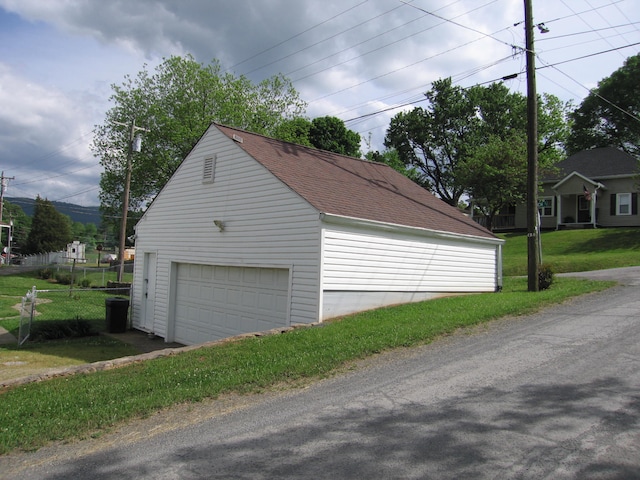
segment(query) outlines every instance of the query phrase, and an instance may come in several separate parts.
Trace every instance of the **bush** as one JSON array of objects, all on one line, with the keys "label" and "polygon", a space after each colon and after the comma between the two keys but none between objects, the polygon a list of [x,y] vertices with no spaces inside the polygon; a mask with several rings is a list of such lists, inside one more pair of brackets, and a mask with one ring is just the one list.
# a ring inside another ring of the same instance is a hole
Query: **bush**
[{"label": "bush", "polygon": [[87,278],[82,278],[77,284],[83,288],[89,288],[91,284],[91,280]]},{"label": "bush", "polygon": [[539,285],[539,290],[545,290],[549,288],[552,284],[554,279],[554,273],[552,267],[549,265],[541,265],[539,269],[538,275]]},{"label": "bush", "polygon": [[71,274],[69,273],[61,272],[57,272],[55,275],[55,279],[57,283],[64,285],[70,285],[71,283]]},{"label": "bush", "polygon": [[98,332],[95,331],[90,322],[77,318],[73,320],[57,320],[36,322],[32,325],[31,332],[31,340],[36,341],[41,341],[83,337],[98,335]]},{"label": "bush", "polygon": [[38,277],[41,279],[46,280],[51,278],[53,274],[53,273],[50,268],[45,268],[38,271]]}]

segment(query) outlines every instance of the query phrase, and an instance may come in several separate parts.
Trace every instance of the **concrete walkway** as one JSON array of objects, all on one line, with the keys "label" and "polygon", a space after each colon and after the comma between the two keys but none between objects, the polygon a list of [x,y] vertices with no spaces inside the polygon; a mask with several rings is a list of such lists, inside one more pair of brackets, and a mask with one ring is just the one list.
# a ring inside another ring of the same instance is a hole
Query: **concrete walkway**
[{"label": "concrete walkway", "polygon": [[0,345],[5,345],[14,344],[18,343],[16,337],[7,331],[7,330],[0,326]]}]

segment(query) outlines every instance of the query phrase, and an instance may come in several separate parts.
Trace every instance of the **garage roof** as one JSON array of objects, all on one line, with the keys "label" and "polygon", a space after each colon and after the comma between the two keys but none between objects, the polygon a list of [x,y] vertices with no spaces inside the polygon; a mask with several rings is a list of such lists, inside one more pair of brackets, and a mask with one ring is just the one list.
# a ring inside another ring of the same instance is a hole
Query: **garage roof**
[{"label": "garage roof", "polygon": [[247,153],[320,212],[329,214],[466,235],[494,238],[493,234],[465,215],[458,209],[449,205],[387,165],[337,154],[289,143],[229,127],[214,124],[220,131],[233,140]]}]

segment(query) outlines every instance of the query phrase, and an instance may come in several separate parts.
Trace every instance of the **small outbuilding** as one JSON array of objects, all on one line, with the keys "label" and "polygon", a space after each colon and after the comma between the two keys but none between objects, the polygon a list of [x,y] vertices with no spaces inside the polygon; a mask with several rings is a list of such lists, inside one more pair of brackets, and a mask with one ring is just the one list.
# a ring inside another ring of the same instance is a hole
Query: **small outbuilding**
[{"label": "small outbuilding", "polygon": [[76,240],[71,243],[67,244],[66,259],[68,263],[74,262],[75,263],[86,263],[86,259],[85,255],[86,245]]},{"label": "small outbuilding", "polygon": [[212,123],[136,225],[136,258],[132,291],[132,321],[135,328],[161,336],[168,342],[195,344],[236,335],[299,324],[308,324],[368,309],[455,294],[497,291],[501,286],[501,240],[462,213],[386,165],[309,148]]}]

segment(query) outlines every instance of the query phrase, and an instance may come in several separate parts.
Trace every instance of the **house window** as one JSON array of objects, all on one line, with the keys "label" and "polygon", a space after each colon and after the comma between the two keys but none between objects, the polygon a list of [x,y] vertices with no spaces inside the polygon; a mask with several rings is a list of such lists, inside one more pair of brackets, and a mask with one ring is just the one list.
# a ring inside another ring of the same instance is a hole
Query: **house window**
[{"label": "house window", "polygon": [[631,199],[632,197],[630,193],[617,193],[616,210],[616,215],[631,215]]},{"label": "house window", "polygon": [[540,216],[544,217],[548,217],[553,216],[554,197],[540,197],[538,203],[538,208]]},{"label": "house window", "polygon": [[214,157],[204,158],[203,167],[203,172],[202,183],[213,183],[214,179],[215,169],[216,158]]}]

